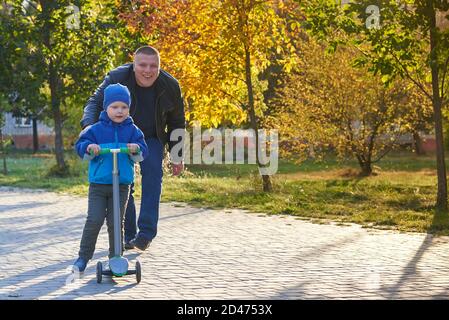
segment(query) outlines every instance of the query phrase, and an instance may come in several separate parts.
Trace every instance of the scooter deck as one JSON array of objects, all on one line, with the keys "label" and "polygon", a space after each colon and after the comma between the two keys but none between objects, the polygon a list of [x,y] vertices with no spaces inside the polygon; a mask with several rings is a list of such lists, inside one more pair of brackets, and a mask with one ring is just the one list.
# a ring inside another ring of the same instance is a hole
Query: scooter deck
[{"label": "scooter deck", "polygon": [[[110,270],[104,270],[103,272],[102,270],[102,275],[108,276],[121,277],[121,276],[114,275],[112,271]],[[138,272],[134,269],[135,270],[129,270],[122,276],[129,275],[133,275],[137,273]]]}]

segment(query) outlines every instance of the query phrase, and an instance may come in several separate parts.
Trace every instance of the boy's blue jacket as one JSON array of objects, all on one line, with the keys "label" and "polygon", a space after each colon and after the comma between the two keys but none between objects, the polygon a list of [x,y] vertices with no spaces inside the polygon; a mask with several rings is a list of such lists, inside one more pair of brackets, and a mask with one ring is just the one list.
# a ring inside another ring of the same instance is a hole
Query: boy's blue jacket
[{"label": "boy's blue jacket", "polygon": [[121,123],[115,123],[110,119],[105,111],[102,111],[98,122],[91,126],[86,128],[81,132],[78,140],[75,145],[75,149],[81,158],[91,160],[89,164],[89,183],[112,184],[112,154],[106,154],[93,157],[87,154],[86,151],[89,144],[97,144],[102,148],[114,148],[125,147],[129,143],[135,143],[139,145],[140,151],[138,155],[131,155],[120,153],[118,155],[119,178],[120,184],[131,184],[134,180],[134,162],[142,161],[148,154],[148,148],[142,132],[134,123],[130,116]]}]

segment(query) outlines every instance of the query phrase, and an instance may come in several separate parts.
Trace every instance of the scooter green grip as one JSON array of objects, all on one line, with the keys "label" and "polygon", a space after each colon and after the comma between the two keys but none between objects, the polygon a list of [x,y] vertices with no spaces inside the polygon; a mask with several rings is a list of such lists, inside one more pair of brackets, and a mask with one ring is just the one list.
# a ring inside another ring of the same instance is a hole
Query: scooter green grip
[{"label": "scooter green grip", "polygon": [[[110,149],[108,148],[103,148],[105,149],[100,149],[99,154],[106,154],[110,153]],[[95,156],[95,152],[94,154],[93,150],[90,150],[89,155],[94,156]]]},{"label": "scooter green grip", "polygon": [[[111,152],[110,150],[112,150],[109,148],[103,148],[102,150],[101,148],[99,154],[107,154]],[[123,148],[120,148],[120,153],[131,153],[129,149],[130,148],[125,147],[121,147]],[[94,153],[91,149],[90,154],[92,156],[94,156]],[[140,150],[140,147],[138,147],[137,152],[137,154]]]},{"label": "scooter green grip", "polygon": [[110,149],[108,148],[103,148],[105,149],[100,149],[99,155],[100,154],[106,154],[110,153]]},{"label": "scooter green grip", "polygon": [[[121,147],[123,148],[120,148],[120,153],[126,153],[131,154],[131,153],[129,149],[130,148],[125,147]],[[138,147],[136,153],[139,153],[140,151],[140,147]]]},{"label": "scooter green grip", "polygon": [[[103,148],[105,149],[100,149],[99,154],[99,155],[102,154],[106,154],[110,153],[110,149],[108,148]],[[89,155],[93,156],[95,155],[93,151],[94,150],[90,150]]]}]

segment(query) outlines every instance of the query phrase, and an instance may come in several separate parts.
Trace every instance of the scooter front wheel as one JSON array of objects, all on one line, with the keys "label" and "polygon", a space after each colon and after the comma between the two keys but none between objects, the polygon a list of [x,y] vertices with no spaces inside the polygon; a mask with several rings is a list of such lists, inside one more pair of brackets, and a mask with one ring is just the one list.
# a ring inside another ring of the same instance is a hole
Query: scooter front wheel
[{"label": "scooter front wheel", "polygon": [[97,283],[101,283],[102,281],[103,267],[101,262],[100,260],[97,264],[97,275],[96,273],[97,277]]}]

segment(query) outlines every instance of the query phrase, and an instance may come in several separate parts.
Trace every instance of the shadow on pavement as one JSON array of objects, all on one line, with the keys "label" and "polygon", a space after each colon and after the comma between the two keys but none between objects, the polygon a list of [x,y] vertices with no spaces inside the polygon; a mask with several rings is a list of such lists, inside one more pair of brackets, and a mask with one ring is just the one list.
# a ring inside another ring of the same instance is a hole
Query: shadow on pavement
[{"label": "shadow on pavement", "polygon": [[[358,239],[363,238],[364,234],[360,232],[351,237],[346,237],[335,242],[327,243],[320,247],[314,248],[303,254],[297,255],[295,259],[302,262],[304,264],[308,264],[305,258],[312,257],[316,257],[321,255],[326,252],[336,248],[342,247],[348,244],[352,244]],[[270,299],[278,300],[279,299],[298,299],[306,296],[306,292],[303,288],[312,281],[304,281],[300,283],[292,286],[287,289],[281,291],[277,294],[269,298]],[[314,296],[314,298],[320,298],[319,294]],[[307,271],[305,271],[303,275],[307,277]],[[289,259],[288,262],[289,262],[293,259]],[[281,261],[278,263],[283,264]]]},{"label": "shadow on pavement", "polygon": [[[48,250],[53,246],[69,241],[75,240],[80,241],[82,233],[82,229],[84,222],[80,215],[77,215],[66,219],[52,221],[48,219],[49,223],[27,228],[20,229],[20,224],[16,221],[10,221],[7,225],[3,225],[1,230],[2,234],[2,242],[0,245],[0,253],[2,256],[13,253],[23,253],[31,251],[34,252],[43,248],[45,249],[44,251]],[[56,235],[63,235],[63,239],[59,236]],[[34,247],[30,245],[37,243]]]},{"label": "shadow on pavement", "polygon": [[50,204],[54,204],[55,203],[47,202],[25,202],[25,203],[10,205],[0,205],[0,212],[5,211],[10,211],[17,210],[30,209],[45,206]]},{"label": "shadow on pavement", "polygon": [[208,210],[204,209],[200,209],[190,212],[184,213],[176,215],[166,216],[159,218],[159,220],[167,220],[177,218],[183,216],[191,215],[196,214],[202,213]]},{"label": "shadow on pavement", "polygon": [[[11,291],[5,295],[23,299],[35,299],[49,294],[65,286],[68,278],[71,274],[68,270],[77,258],[70,258],[72,259],[59,262],[43,267],[37,268],[13,275],[13,276],[3,278],[0,282],[0,289],[4,288],[11,287]],[[24,282],[33,280],[43,276],[47,276],[54,273],[59,273],[63,271],[64,269],[64,274],[39,282],[34,282],[27,286],[21,287]],[[94,260],[107,255],[108,251],[105,250],[95,253]],[[89,273],[93,270],[95,270],[95,266],[91,263],[87,268],[85,273]]]},{"label": "shadow on pavement", "polygon": [[393,299],[397,298],[399,292],[401,287],[406,286],[410,280],[416,280],[417,272],[417,265],[426,251],[432,246],[433,236],[428,233],[419,248],[416,252],[414,256],[403,269],[402,274],[400,278],[397,283],[392,286],[382,286],[381,289],[384,293],[388,299]]}]

